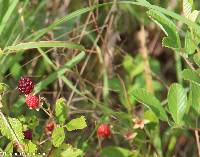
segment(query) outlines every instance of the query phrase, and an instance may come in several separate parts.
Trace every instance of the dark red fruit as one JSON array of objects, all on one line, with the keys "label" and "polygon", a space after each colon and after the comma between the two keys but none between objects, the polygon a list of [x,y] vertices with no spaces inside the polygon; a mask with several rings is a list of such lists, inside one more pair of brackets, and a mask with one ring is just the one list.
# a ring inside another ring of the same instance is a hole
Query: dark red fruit
[{"label": "dark red fruit", "polygon": [[32,80],[28,77],[21,77],[21,78],[18,82],[18,90],[22,93],[26,94],[26,95],[30,94],[33,90],[34,88],[34,84]]},{"label": "dark red fruit", "polygon": [[48,122],[47,123],[45,129],[47,133],[50,132],[52,132],[54,129],[56,125],[54,121],[50,121]]},{"label": "dark red fruit", "polygon": [[26,103],[30,109],[35,109],[39,108],[39,98],[36,96],[28,95],[26,98]]},{"label": "dark red fruit", "polygon": [[110,128],[108,124],[101,124],[98,129],[97,131],[97,135],[100,137],[104,137],[105,138],[109,137],[111,133]]},{"label": "dark red fruit", "polygon": [[32,140],[32,131],[31,130],[27,130],[22,132],[24,133],[24,138],[30,140]]}]

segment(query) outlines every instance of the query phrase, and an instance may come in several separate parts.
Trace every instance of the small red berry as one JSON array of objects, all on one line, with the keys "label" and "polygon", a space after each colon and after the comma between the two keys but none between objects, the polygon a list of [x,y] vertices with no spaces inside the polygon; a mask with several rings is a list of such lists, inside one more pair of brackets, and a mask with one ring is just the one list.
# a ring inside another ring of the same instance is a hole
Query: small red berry
[{"label": "small red berry", "polygon": [[27,131],[23,131],[23,132],[25,139],[33,140],[32,139],[32,131],[30,130],[25,130]]},{"label": "small red berry", "polygon": [[34,84],[32,80],[28,77],[21,77],[21,78],[18,82],[18,90],[22,93],[26,94],[26,95],[30,94],[33,90],[34,88]]},{"label": "small red berry", "polygon": [[39,108],[39,98],[36,96],[28,95],[26,98],[26,103],[30,109],[35,109]]},{"label": "small red berry", "polygon": [[45,127],[46,134],[47,133],[52,132],[54,129],[56,125],[54,121],[51,121],[47,122],[47,123]]},{"label": "small red berry", "polygon": [[98,129],[97,131],[97,135],[100,137],[105,137],[103,138],[109,137],[111,132],[110,129],[109,125],[107,124],[101,124]]}]

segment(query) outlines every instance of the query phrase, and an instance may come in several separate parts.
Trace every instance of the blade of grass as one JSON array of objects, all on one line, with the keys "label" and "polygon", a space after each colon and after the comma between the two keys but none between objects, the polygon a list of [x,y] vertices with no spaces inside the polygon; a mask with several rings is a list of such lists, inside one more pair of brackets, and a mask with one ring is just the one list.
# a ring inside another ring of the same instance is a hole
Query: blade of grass
[{"label": "blade of grass", "polygon": [[8,11],[9,4],[9,0],[5,1],[6,0],[0,0],[0,22],[1,24],[2,19],[4,16],[6,12],[7,9]]},{"label": "blade of grass", "polygon": [[19,0],[12,0],[12,2],[9,7],[2,20],[0,24],[0,37],[4,29],[7,24],[7,23],[10,18],[10,17],[12,14],[17,5]]},{"label": "blade of grass", "polygon": [[[3,38],[7,40],[6,41],[4,45],[4,46],[13,45],[17,42],[17,41],[22,38],[23,32],[25,28],[26,30],[24,18],[24,13],[27,9],[29,2],[29,0],[26,0],[23,4],[23,5],[18,11],[18,13],[12,13],[15,14],[15,18],[9,21],[11,21],[8,26],[7,24],[7,29],[6,29],[3,34]],[[21,30],[19,32],[19,28],[20,26]],[[22,26],[23,24],[23,28]],[[19,39],[17,40],[15,39]]]},{"label": "blade of grass", "polygon": [[31,35],[26,38],[26,40],[30,40],[34,41],[37,40],[49,31],[62,24],[78,16],[88,12],[94,9],[94,7],[91,8],[87,7],[86,8],[80,9],[69,14],[69,15],[62,17],[64,18],[59,19],[54,22],[49,26],[38,31]]},{"label": "blade of grass", "polygon": [[38,93],[45,88],[54,81],[58,78],[64,75],[66,71],[67,72],[69,69],[70,68],[71,68],[82,60],[85,56],[85,52],[82,52],[73,58],[62,67],[58,69],[58,70],[51,74],[45,79],[37,84],[34,91],[36,93]]},{"label": "blade of grass", "polygon": [[[30,40],[34,41],[37,40],[49,31],[62,24],[76,17],[93,10],[97,8],[105,6],[110,5],[113,3],[111,2],[107,3],[105,3],[92,6],[93,7],[88,7],[81,9],[78,10],[69,14],[69,15],[64,16],[63,18],[59,19],[54,22],[49,26],[38,31],[31,35],[26,38],[26,40]],[[200,33],[200,26],[184,17],[174,12],[158,6],[152,5],[149,3],[136,2],[128,1],[121,1],[117,3],[120,5],[136,5],[145,7],[149,9],[153,9],[158,11],[175,19],[182,22],[187,25],[194,29],[198,30]]]},{"label": "blade of grass", "polygon": [[84,51],[84,47],[80,45],[72,43],[59,41],[42,41],[38,42],[35,42],[21,43],[17,45],[13,46],[9,46],[4,49],[6,50],[15,51],[24,50],[36,48],[63,48],[76,49]]},{"label": "blade of grass", "polygon": [[[48,64],[56,71],[59,70],[57,68],[51,60],[42,49],[38,48],[38,50]],[[68,80],[65,76],[61,76],[61,78],[63,81],[68,87],[76,92],[76,94],[81,95],[83,95],[80,91],[76,89],[76,87],[72,84],[70,80]]]}]

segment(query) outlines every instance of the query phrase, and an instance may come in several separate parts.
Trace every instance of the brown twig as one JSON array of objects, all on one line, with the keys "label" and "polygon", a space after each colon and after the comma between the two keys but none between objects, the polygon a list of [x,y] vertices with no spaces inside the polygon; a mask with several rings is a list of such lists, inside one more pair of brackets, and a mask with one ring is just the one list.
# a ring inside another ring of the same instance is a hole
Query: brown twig
[{"label": "brown twig", "polygon": [[[104,30],[105,29],[101,29],[99,33],[98,34],[98,35],[93,43],[93,45],[91,49],[92,50],[94,50],[99,40],[100,39],[101,39],[102,34]],[[80,74],[81,75],[83,74],[88,63],[91,56],[91,53],[90,53],[85,60],[85,61],[81,69]],[[75,93],[74,89],[73,91],[71,91],[67,104],[68,107],[69,105],[70,104],[72,99],[74,95],[74,91]],[[105,20],[103,25],[107,25],[105,24],[108,23],[110,15],[111,15],[111,11],[110,11],[107,16]],[[75,87],[76,88],[80,80],[79,78],[76,82]]]},{"label": "brown twig", "polygon": [[154,89],[153,91],[153,85],[152,80],[151,71],[148,58],[148,54],[146,44],[146,35],[145,30],[143,25],[142,24],[141,29],[138,34],[138,38],[140,42],[140,48],[141,48],[140,50],[143,58],[144,64],[144,74],[147,87],[147,90],[153,93]]},{"label": "brown twig", "polygon": [[180,55],[185,61],[192,70],[196,70],[195,69],[193,65],[188,59],[185,55],[186,54],[180,53]]},{"label": "brown twig", "polygon": [[198,130],[193,131],[195,132],[195,136],[197,145],[198,153],[198,157],[200,157],[200,144],[199,137]]},{"label": "brown twig", "polygon": [[127,108],[130,113],[132,112],[132,107],[131,102],[129,98],[127,90],[125,86],[125,84],[123,80],[120,76],[121,75],[117,75],[117,76],[119,79],[123,89],[123,91],[125,95],[125,100],[126,98],[128,103],[127,106],[128,104]]}]

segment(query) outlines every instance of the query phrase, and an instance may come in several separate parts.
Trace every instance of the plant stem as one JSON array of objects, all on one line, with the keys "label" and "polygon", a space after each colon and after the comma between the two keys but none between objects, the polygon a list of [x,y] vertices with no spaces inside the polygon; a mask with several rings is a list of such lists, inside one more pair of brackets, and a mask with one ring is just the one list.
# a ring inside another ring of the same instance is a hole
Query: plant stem
[{"label": "plant stem", "polygon": [[41,108],[51,119],[53,117],[51,113],[49,113],[42,105]]},{"label": "plant stem", "polygon": [[147,90],[153,93],[154,91],[153,87],[153,83],[151,73],[151,71],[148,58],[148,54],[146,44],[146,35],[145,30],[143,24],[141,27],[141,30],[139,31],[138,38],[140,42],[140,49],[142,56],[144,64],[144,75],[147,87]]},{"label": "plant stem", "polygon": [[179,52],[176,51],[175,54],[176,68],[176,72],[178,83],[182,84],[183,82],[182,73],[182,69],[181,56],[180,57]]},{"label": "plant stem", "polygon": [[198,130],[193,131],[195,132],[195,136],[197,145],[198,153],[198,157],[200,157],[200,144],[199,137]]}]

